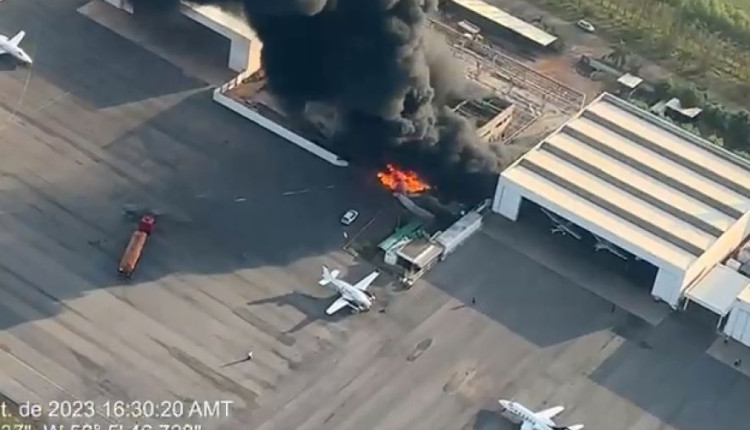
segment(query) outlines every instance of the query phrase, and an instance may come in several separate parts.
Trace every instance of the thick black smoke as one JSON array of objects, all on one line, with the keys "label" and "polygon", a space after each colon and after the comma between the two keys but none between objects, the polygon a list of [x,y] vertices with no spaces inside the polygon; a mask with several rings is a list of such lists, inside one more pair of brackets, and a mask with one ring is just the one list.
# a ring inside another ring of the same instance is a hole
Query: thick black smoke
[{"label": "thick black smoke", "polygon": [[[435,10],[437,0],[199,0],[195,3],[243,7],[251,25],[263,42],[262,60],[270,89],[291,112],[302,111],[308,101],[323,102],[336,108],[341,126],[334,139],[338,152],[359,162],[380,166],[387,161],[395,161],[402,166],[415,169],[446,194],[466,200],[482,198],[490,194],[497,158],[477,137],[472,124],[451,112],[444,104],[464,94],[466,84],[462,71],[452,64],[443,43],[427,39],[427,14]],[[172,8],[177,0],[136,0],[136,13],[147,8]]]}]

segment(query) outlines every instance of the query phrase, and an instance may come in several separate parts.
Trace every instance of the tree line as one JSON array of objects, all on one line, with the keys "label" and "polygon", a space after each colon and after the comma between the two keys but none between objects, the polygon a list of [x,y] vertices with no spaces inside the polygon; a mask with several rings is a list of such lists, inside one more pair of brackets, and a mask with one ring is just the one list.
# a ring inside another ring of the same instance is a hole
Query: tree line
[{"label": "tree line", "polygon": [[740,44],[745,47],[750,47],[750,16],[743,10],[729,3],[725,0],[653,0],[657,2],[667,3],[678,11],[680,19],[684,22],[692,22],[703,27],[709,31],[717,32],[729,40]]},{"label": "tree line", "polygon": [[745,157],[750,156],[750,113],[745,109],[730,110],[719,104],[709,101],[706,93],[689,84],[675,83],[671,81],[665,81],[655,84],[652,92],[639,92],[639,96],[650,104],[675,97],[679,99],[684,107],[699,107],[703,110],[698,117],[694,127],[690,127],[688,122],[683,122],[682,125],[689,129],[695,128],[694,132],[734,152],[740,153]]},{"label": "tree line", "polygon": [[734,99],[750,104],[750,17],[748,13],[722,0],[537,0],[553,8],[573,7],[586,16],[590,16],[601,22],[618,37],[624,39],[628,46],[637,46],[639,51],[647,56],[667,59],[681,75],[704,79],[715,75],[728,83],[723,92]]}]

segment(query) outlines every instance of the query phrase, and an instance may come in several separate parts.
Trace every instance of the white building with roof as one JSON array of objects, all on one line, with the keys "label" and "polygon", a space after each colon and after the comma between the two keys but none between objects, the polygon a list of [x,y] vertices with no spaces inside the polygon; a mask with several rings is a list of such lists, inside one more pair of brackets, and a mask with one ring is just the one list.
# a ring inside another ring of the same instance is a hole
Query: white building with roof
[{"label": "white building with roof", "polygon": [[[181,1],[179,7],[181,13],[185,16],[221,35],[228,39],[230,43],[228,62],[228,67],[237,72],[242,72],[248,70],[254,71],[260,69],[262,44],[245,18],[224,10],[217,6],[209,5],[199,5]],[[129,0],[103,0],[106,2],[128,13],[133,14],[135,9]]]},{"label": "white building with roof", "polygon": [[[492,210],[512,220],[517,219],[522,201],[526,199],[585,230],[650,263],[657,268],[651,295],[677,308],[686,291],[694,291],[693,300],[715,309],[728,307],[742,288],[737,282],[724,285],[720,282],[702,283],[696,291],[692,289],[743,243],[750,232],[750,163],[606,92],[508,168],[500,175]],[[728,279],[715,273],[710,279]]]},{"label": "white building with roof", "polygon": [[514,16],[482,0],[451,0],[452,3],[475,15],[484,19],[493,25],[499,27],[516,34],[521,37],[543,47],[547,47],[553,44],[558,38],[533,25]]}]

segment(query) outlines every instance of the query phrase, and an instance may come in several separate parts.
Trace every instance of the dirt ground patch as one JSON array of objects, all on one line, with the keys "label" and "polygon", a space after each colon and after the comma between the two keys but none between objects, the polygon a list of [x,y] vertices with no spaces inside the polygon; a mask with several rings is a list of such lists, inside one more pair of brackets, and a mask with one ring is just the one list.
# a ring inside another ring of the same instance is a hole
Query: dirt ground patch
[{"label": "dirt ground patch", "polygon": [[598,95],[604,90],[603,84],[592,80],[580,74],[576,71],[574,58],[567,56],[550,56],[538,60],[534,65],[534,69],[543,74],[551,77],[558,81],[584,93],[586,96],[586,101],[590,101]]}]

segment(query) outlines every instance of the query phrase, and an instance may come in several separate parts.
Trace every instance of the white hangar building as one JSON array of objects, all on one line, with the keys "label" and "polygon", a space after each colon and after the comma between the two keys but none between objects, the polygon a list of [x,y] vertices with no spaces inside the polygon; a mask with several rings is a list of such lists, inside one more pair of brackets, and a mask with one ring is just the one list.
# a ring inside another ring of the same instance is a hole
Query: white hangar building
[{"label": "white hangar building", "polygon": [[492,210],[512,220],[517,220],[522,202],[526,199],[547,211],[548,216],[575,230],[592,233],[596,239],[619,252],[626,251],[636,258],[652,264],[657,269],[650,294],[676,308],[684,296],[716,312],[723,318],[748,284],[743,282],[744,277],[734,270],[733,282],[726,282],[727,277],[714,273],[745,240],[750,232],[750,163],[610,94],[604,94],[509,167],[500,175]]},{"label": "white hangar building", "polygon": [[[230,47],[228,61],[228,67],[237,72],[242,72],[249,69],[256,70],[260,68],[262,44],[255,33],[244,18],[223,10],[217,6],[207,5],[196,5],[181,0],[179,7],[181,13],[185,16],[223,36],[230,42]],[[130,0],[103,0],[107,3],[130,14],[135,12]]]}]

